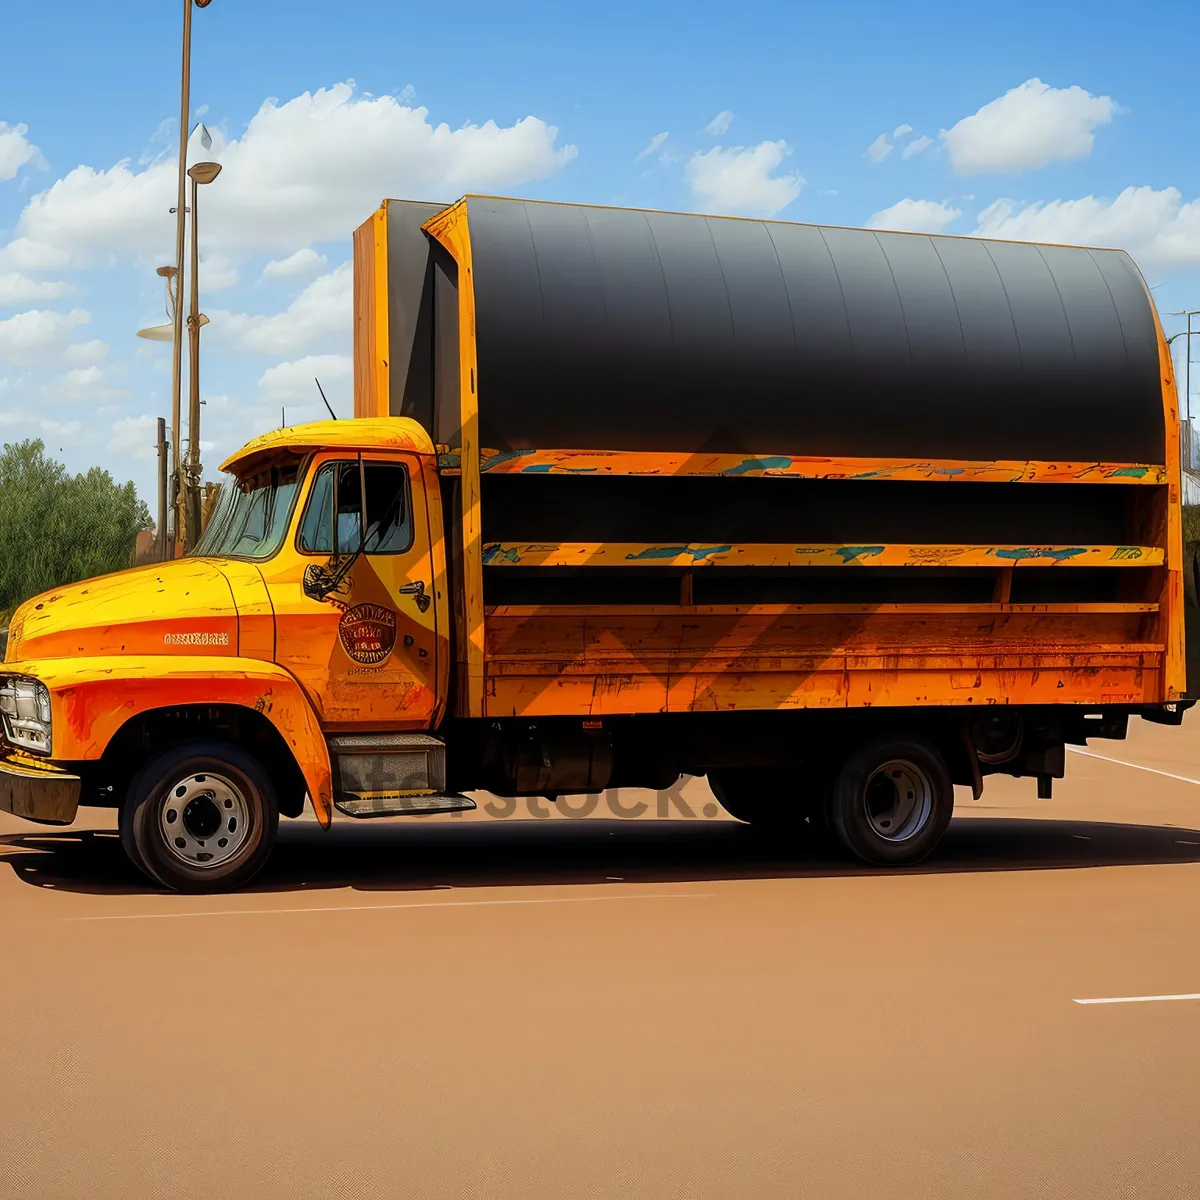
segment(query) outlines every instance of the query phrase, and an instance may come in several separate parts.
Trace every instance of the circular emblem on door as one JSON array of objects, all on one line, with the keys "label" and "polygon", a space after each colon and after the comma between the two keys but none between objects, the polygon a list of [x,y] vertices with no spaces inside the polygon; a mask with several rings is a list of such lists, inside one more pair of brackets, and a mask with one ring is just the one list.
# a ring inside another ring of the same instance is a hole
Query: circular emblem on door
[{"label": "circular emblem on door", "polygon": [[396,613],[375,603],[356,605],[345,612],[339,622],[339,637],[344,650],[351,659],[361,664],[372,665],[383,662],[392,653],[396,638]]}]

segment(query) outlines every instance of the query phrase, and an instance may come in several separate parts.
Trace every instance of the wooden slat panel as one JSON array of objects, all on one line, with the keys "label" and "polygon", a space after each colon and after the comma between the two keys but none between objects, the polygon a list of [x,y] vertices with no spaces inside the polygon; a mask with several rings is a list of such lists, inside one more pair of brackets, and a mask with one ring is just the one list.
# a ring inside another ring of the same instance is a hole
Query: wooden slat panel
[{"label": "wooden slat panel", "polygon": [[826,658],[833,655],[897,658],[915,654],[952,656],[959,663],[997,654],[1038,657],[1053,654],[1088,656],[1109,651],[1151,653],[1160,646],[1141,634],[1142,614],[1114,613],[1082,617],[1073,615],[969,614],[922,617],[909,614],[861,615],[625,616],[599,617],[550,615],[528,618],[492,616],[487,623],[486,650],[490,671],[505,663],[545,663],[552,670],[636,671],[652,659],[681,657],[729,664],[743,658]]},{"label": "wooden slat panel", "polygon": [[749,676],[791,672],[851,671],[872,674],[916,670],[948,673],[987,670],[1020,672],[1067,671],[1082,667],[1155,665],[1165,648],[1160,644],[1102,645],[1082,653],[1047,648],[1039,652],[1000,654],[960,653],[910,649],[885,653],[853,652],[810,655],[795,653],[767,657],[750,653],[727,655],[662,654],[591,656],[585,661],[566,664],[542,660],[516,661],[501,659],[489,661],[489,678],[518,677],[551,679],[561,677],[595,678],[644,675],[673,677],[696,674],[718,676],[730,673]]},{"label": "wooden slat panel", "polygon": [[979,669],[958,672],[909,670],[782,672],[766,674],[696,673],[675,677],[608,675],[579,678],[489,678],[485,713],[490,717],[559,715],[585,717],[638,713],[868,707],[1018,704],[1134,704],[1155,702],[1162,684],[1159,666],[1104,664],[1064,671]]},{"label": "wooden slat panel", "polygon": [[[481,471],[492,474],[589,474],[603,476],[640,476],[681,475],[846,480],[900,480],[1035,483],[1093,483],[1160,485],[1168,480],[1165,466],[1133,463],[1046,462],[1011,460],[988,461],[805,457],[790,455],[702,454],[520,449],[505,451],[482,449]],[[455,474],[461,469],[461,450],[452,448],[440,457],[442,473]]]},{"label": "wooden slat panel", "polygon": [[923,603],[853,604],[806,604],[708,605],[694,606],[624,605],[594,606],[572,605],[512,605],[487,607],[487,617],[587,617],[595,619],[624,618],[634,616],[697,616],[914,615],[1007,614],[1035,615],[1132,614],[1157,613],[1159,605],[1149,602],[1083,602],[1032,604],[968,603],[927,604]]},{"label": "wooden slat panel", "polygon": [[1158,566],[1164,562],[1164,550],[1149,546],[1060,546],[900,545],[690,544],[648,545],[644,543],[542,543],[496,542],[483,546],[482,565],[494,567],[621,567],[645,566],[694,568],[721,566],[786,567],[915,567],[1143,566]]}]

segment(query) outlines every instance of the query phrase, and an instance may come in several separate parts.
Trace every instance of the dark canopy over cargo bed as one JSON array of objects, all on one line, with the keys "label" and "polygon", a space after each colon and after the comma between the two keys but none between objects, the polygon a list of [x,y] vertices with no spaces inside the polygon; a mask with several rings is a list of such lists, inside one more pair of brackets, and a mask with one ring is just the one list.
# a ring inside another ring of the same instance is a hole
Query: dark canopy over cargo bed
[{"label": "dark canopy over cargo bed", "polygon": [[[479,444],[493,449],[548,448],[922,458],[1164,462],[1164,410],[1156,323],[1148,290],[1128,255],[1116,251],[471,197],[465,201],[472,267],[478,378]],[[420,228],[444,206],[392,201],[386,207],[391,413],[418,417],[442,443],[454,445],[458,410],[457,264]]]}]

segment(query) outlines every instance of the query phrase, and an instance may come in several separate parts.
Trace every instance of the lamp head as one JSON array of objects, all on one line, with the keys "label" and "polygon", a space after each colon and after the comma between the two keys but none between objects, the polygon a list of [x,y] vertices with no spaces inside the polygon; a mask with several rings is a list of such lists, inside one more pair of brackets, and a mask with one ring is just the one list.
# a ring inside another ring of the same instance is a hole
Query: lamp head
[{"label": "lamp head", "polygon": [[221,164],[213,162],[200,162],[188,169],[187,174],[196,183],[200,185],[208,184],[215,180],[222,170]]}]

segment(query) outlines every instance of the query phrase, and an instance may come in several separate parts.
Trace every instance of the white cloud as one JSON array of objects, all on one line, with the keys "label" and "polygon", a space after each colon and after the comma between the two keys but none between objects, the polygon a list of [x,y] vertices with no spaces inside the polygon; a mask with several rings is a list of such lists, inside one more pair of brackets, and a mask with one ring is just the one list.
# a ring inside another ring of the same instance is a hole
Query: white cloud
[{"label": "white cloud", "polygon": [[150,140],[149,146],[139,159],[139,165],[146,166],[162,157],[171,150],[172,145],[178,145],[178,117],[167,117],[160,122]]},{"label": "white cloud", "polygon": [[222,255],[212,255],[206,258],[202,256],[200,260],[198,276],[201,293],[224,290],[237,285],[240,281],[239,271],[228,258]]},{"label": "white cloud", "polygon": [[30,271],[58,270],[68,267],[71,257],[63,250],[32,241],[25,238],[17,238],[0,248],[0,270],[21,272]]},{"label": "white cloud", "polygon": [[102,374],[98,366],[93,365],[88,367],[74,368],[64,373],[61,378],[63,385],[69,389],[80,390],[91,388],[100,385]]},{"label": "white cloud", "polygon": [[281,363],[266,370],[259,380],[259,395],[262,402],[276,405],[315,405],[325,412],[314,379],[320,379],[323,388],[337,410],[336,398],[330,392],[349,384],[352,379],[352,358],[347,355],[326,354],[306,356],[297,360]]},{"label": "white cloud", "polygon": [[263,270],[263,277],[267,279],[293,279],[314,273],[325,268],[327,264],[326,257],[309,248],[304,248],[285,258],[268,262]]},{"label": "white cloud", "polygon": [[24,165],[31,163],[40,166],[43,162],[39,148],[27,140],[28,127],[23,124],[10,125],[0,120],[0,181],[12,180]]},{"label": "white cloud", "polygon": [[895,148],[888,139],[888,135],[884,133],[878,136],[864,152],[864,156],[872,162],[877,164],[883,162],[892,152]]},{"label": "white cloud", "polygon": [[74,364],[86,365],[103,361],[108,357],[109,349],[107,343],[100,339],[92,339],[88,341],[73,343],[67,347],[64,356],[65,361]]},{"label": "white cloud", "polygon": [[[1004,198],[988,205],[977,217],[976,236],[1010,240],[1098,246],[1127,250],[1140,265],[1163,270],[1200,266],[1200,196],[1186,203],[1177,188],[1128,187],[1113,200],[1092,196],[1027,204]],[[906,199],[872,216],[867,223],[871,228],[937,233],[945,231],[962,212],[952,202]],[[962,196],[957,203],[973,200],[972,196]]]},{"label": "white cloud", "polygon": [[157,417],[144,415],[137,417],[119,419],[114,424],[107,448],[112,453],[122,459],[132,458],[144,462],[154,461],[157,457]]},{"label": "white cloud", "polygon": [[705,129],[708,134],[715,137],[724,135],[731,126],[733,119],[733,113],[728,110],[722,110],[706,125]]},{"label": "white cloud", "polygon": [[60,373],[40,386],[41,401],[46,404],[86,404],[90,412],[95,411],[101,402],[127,399],[129,395],[125,390],[107,385],[107,373],[94,363],[87,365],[74,367]]},{"label": "white cloud", "polygon": [[784,140],[763,142],[753,147],[716,147],[706,152],[694,154],[686,166],[686,175],[694,197],[703,205],[718,211],[744,211],[772,217],[797,198],[804,184],[803,178],[796,172],[780,175],[772,174],[792,151]]},{"label": "white cloud", "polygon": [[926,200],[904,199],[886,209],[872,215],[867,222],[867,228],[886,230],[912,232],[943,233],[963,212],[949,203]]},{"label": "white cloud", "polygon": [[907,159],[921,153],[933,144],[933,139],[927,136],[922,136],[906,144],[902,152],[902,158]]},{"label": "white cloud", "polygon": [[50,364],[62,354],[70,341],[74,327],[89,322],[91,316],[84,310],[74,310],[67,314],[44,310],[28,310],[0,323],[0,363],[21,367],[30,367]]},{"label": "white cloud", "polygon": [[645,147],[635,156],[635,162],[653,154],[661,148],[668,139],[670,133],[666,132],[662,132],[653,136]]},{"label": "white cloud", "polygon": [[1186,203],[1177,188],[1128,187],[1111,201],[1093,196],[1022,205],[1012,200],[998,200],[981,212],[977,232],[988,237],[1122,248],[1130,252],[1140,265],[1171,268],[1200,266],[1200,197]]},{"label": "white cloud", "polygon": [[[227,169],[206,191],[205,229],[212,252],[231,256],[260,250],[292,252],[297,246],[344,239],[386,196],[451,199],[472,188],[501,186],[550,176],[578,155],[575,146],[556,146],[558,129],[531,115],[505,128],[492,121],[451,130],[447,124],[431,125],[425,107],[412,108],[391,97],[357,97],[351,84],[343,83],[283,102],[265,101],[240,138],[229,141],[213,129],[213,149],[205,153]],[[175,164],[164,158],[138,172],[127,159],[104,171],[81,165],[28,202],[17,229],[23,239],[66,250],[77,265],[143,261],[169,252],[172,243]]]},{"label": "white cloud", "polygon": [[1112,97],[1092,95],[1078,85],[1058,90],[1033,77],[939,134],[949,153],[952,166],[959,173],[989,174],[1012,173],[1043,167],[1051,162],[1080,159],[1092,152],[1095,128],[1110,122],[1119,109]]},{"label": "white cloud", "polygon": [[313,350],[350,345],[353,309],[353,284],[352,263],[345,262],[330,272],[315,279],[302,290],[285,312],[269,315],[254,315],[217,311],[210,314],[212,335],[224,341],[231,341],[236,348],[247,353],[283,356]]},{"label": "white cloud", "polygon": [[80,432],[83,427],[79,420],[62,421],[50,420],[43,420],[38,424],[42,432],[59,437],[69,437]]},{"label": "white cloud", "polygon": [[75,290],[72,284],[64,282],[38,281],[20,272],[1,272],[0,277],[0,306],[7,306],[59,299]]},{"label": "white cloud", "polygon": [[892,136],[898,138],[910,134],[913,130],[913,126],[906,124],[901,124],[894,129]]}]

